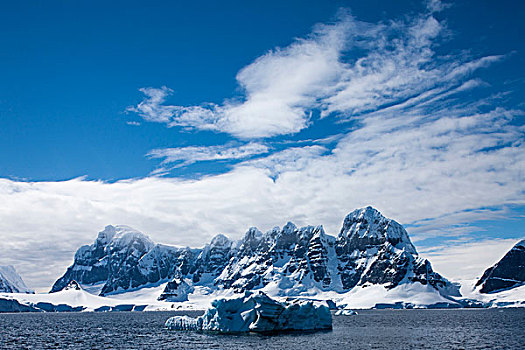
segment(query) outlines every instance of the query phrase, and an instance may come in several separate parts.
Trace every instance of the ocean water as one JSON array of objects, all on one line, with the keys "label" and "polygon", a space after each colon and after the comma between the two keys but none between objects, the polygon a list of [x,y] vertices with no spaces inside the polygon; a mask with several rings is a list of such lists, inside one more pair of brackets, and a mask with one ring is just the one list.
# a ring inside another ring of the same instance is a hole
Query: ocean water
[{"label": "ocean water", "polygon": [[333,331],[313,333],[291,333],[275,335],[224,335],[169,331],[163,327],[166,319],[181,312],[47,313],[0,314],[0,349],[186,349],[266,349],[316,349],[320,350],[339,349],[525,349],[525,309],[467,309],[462,310],[363,310],[356,316],[334,316]]}]

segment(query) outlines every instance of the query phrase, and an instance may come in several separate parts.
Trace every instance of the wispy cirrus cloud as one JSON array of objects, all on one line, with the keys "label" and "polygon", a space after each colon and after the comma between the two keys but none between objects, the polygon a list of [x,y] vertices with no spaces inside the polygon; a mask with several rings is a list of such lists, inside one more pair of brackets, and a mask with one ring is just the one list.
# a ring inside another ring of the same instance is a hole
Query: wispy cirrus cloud
[{"label": "wispy cirrus cloud", "polygon": [[270,51],[239,71],[236,78],[242,93],[227,100],[222,104],[205,103],[193,106],[168,105],[166,100],[172,91],[168,87],[139,89],[147,97],[136,106],[128,107],[128,111],[135,112],[148,121],[165,123],[169,126],[180,126],[193,129],[224,132],[241,139],[262,138],[297,133],[313,124],[312,112],[320,112],[322,116],[333,115],[338,118],[349,119],[394,106],[407,107],[439,97],[453,89],[461,88],[464,80],[476,70],[502,59],[502,55],[472,58],[467,55],[438,56],[434,49],[448,31],[433,15],[441,3],[434,1],[428,3],[429,11],[418,16],[385,23],[368,23],[357,20],[347,12],[341,11],[335,23],[316,25],[311,34],[302,39],[297,39],[288,46]]},{"label": "wispy cirrus cloud", "polygon": [[146,155],[151,158],[163,159],[161,165],[171,164],[175,167],[179,167],[189,165],[198,162],[207,161],[230,160],[236,160],[249,158],[257,155],[261,155],[269,152],[269,147],[265,144],[254,142],[238,145],[234,143],[229,143],[224,145],[204,146],[194,146],[171,148],[154,149]]},{"label": "wispy cirrus cloud", "polygon": [[172,90],[166,87],[158,88],[143,88],[139,90],[147,97],[136,106],[128,107],[128,111],[135,112],[148,121],[165,123],[170,126],[179,126],[202,130],[211,130],[225,132],[240,138],[256,138],[295,133],[307,127],[309,120],[309,110],[318,104],[317,100],[327,94],[339,74],[340,63],[339,58],[347,40],[347,33],[355,24],[349,15],[331,25],[318,25],[306,39],[299,39],[288,47],[280,48],[270,51],[239,71],[236,78],[243,93],[241,96],[226,100],[222,105],[207,103],[197,106],[188,106],[166,105],[165,102]]},{"label": "wispy cirrus cloud", "polygon": [[274,153],[268,156],[253,160],[244,162],[238,165],[244,167],[251,167],[263,169],[268,173],[270,177],[275,178],[286,172],[299,172],[305,170],[305,167],[312,166],[313,161],[320,159],[321,157],[329,151],[326,147],[319,145],[306,145],[308,146],[294,147],[290,147],[282,151]]}]

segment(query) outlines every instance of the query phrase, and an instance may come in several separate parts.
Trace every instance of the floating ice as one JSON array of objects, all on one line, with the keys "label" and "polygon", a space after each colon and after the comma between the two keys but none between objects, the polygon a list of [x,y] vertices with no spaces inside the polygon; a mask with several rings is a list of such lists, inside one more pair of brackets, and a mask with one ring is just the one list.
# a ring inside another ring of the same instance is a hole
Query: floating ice
[{"label": "floating ice", "polygon": [[247,292],[243,297],[228,299],[217,299],[212,302],[212,307],[207,310],[204,315],[197,318],[192,318],[185,316],[176,316],[167,320],[166,327],[175,330],[211,331],[224,333],[253,332],[296,331],[327,330],[332,329],[332,318],[328,306],[313,301],[299,300],[288,302],[279,302],[272,299],[262,292],[254,294]]},{"label": "floating ice", "polygon": [[341,310],[337,310],[335,313],[336,316],[348,316],[357,315],[358,313],[356,311],[348,309],[339,309]]}]

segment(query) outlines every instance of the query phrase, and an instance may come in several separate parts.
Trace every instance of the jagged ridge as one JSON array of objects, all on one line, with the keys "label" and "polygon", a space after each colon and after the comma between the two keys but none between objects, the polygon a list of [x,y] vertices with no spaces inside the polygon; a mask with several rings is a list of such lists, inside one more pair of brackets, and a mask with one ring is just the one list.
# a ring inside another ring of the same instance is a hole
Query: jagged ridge
[{"label": "jagged ridge", "polygon": [[419,257],[404,228],[396,221],[386,218],[374,208],[369,207],[352,211],[344,220],[342,229],[337,237],[327,235],[322,226],[310,226],[299,228],[289,221],[282,229],[277,227],[263,234],[256,228],[250,228],[242,240],[234,241],[223,235],[218,235],[203,249],[178,248],[153,244],[148,237],[124,226],[108,226],[101,232],[93,245],[80,248],[75,255],[75,262],[55,284],[51,290],[60,290],[72,279],[84,284],[104,283],[100,295],[138,288],[148,284],[171,280],[159,299],[184,302],[195,286],[201,285],[217,289],[229,289],[238,293],[270,286],[280,295],[306,295],[312,290],[346,292],[355,287],[379,284],[391,289],[402,283],[415,283],[428,284],[445,296],[459,296],[458,288],[432,270],[430,262]]}]

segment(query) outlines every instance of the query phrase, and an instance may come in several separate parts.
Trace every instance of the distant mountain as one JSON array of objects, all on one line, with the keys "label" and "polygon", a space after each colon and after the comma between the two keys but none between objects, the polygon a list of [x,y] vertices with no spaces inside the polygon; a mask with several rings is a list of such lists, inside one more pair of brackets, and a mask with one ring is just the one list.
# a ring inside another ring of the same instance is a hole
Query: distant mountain
[{"label": "distant mountain", "polygon": [[419,257],[404,228],[396,221],[386,218],[374,208],[368,207],[354,211],[345,217],[339,236],[335,237],[326,234],[322,226],[308,226],[299,228],[289,221],[282,229],[277,227],[265,233],[251,227],[240,241],[231,240],[223,235],[218,235],[202,249],[179,248],[155,244],[145,235],[125,226],[107,226],[92,245],[81,247],[76,253],[74,263],[60,279],[55,282],[52,291],[60,290],[74,279],[84,286],[100,285],[100,295],[132,290],[169,281],[159,299],[171,301],[186,301],[192,293],[224,290],[236,293],[264,288],[277,296],[306,296],[326,292],[346,293],[356,288],[366,288],[370,286],[383,286],[387,291],[402,285],[418,285],[446,298],[460,295],[458,287],[434,271],[429,261]]},{"label": "distant mountain", "polygon": [[506,254],[501,260],[491,267],[486,270],[476,285],[481,293],[492,293],[525,285],[525,239],[519,242],[510,250]]},{"label": "distant mountain", "polygon": [[0,266],[0,292],[11,293],[34,293],[34,291],[28,288],[25,284],[21,277],[16,271],[14,267],[10,265],[6,266]]}]

